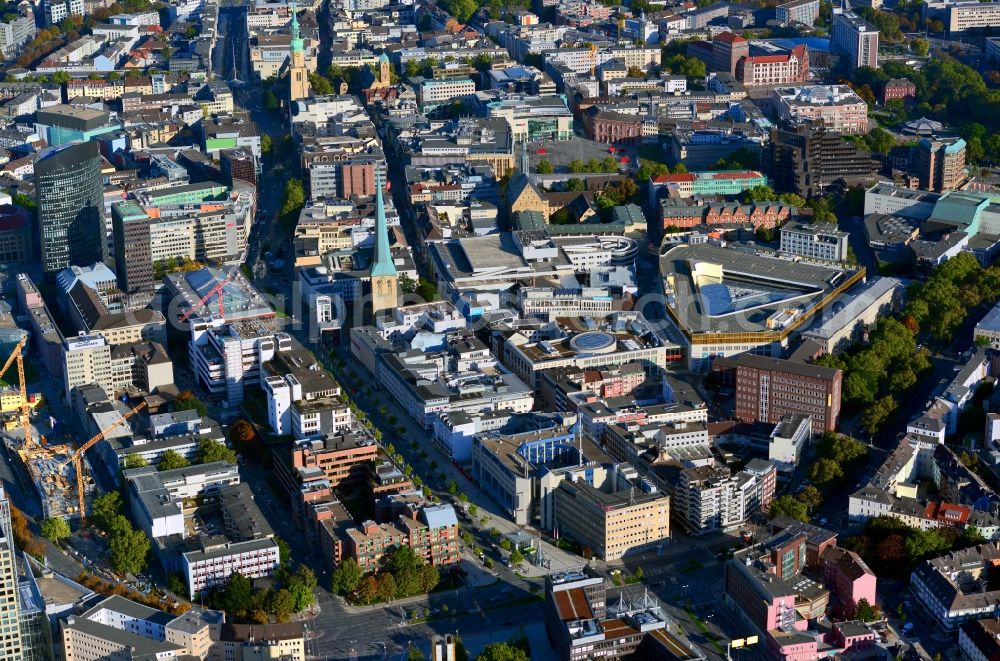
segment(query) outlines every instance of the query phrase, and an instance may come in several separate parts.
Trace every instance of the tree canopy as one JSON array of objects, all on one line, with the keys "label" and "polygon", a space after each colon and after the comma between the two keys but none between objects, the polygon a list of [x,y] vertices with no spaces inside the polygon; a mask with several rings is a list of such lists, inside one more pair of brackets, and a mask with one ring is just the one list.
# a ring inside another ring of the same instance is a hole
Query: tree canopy
[{"label": "tree canopy", "polygon": [[186,467],[190,465],[190,462],[183,456],[175,450],[169,448],[162,456],[157,466],[158,471],[163,471]]}]

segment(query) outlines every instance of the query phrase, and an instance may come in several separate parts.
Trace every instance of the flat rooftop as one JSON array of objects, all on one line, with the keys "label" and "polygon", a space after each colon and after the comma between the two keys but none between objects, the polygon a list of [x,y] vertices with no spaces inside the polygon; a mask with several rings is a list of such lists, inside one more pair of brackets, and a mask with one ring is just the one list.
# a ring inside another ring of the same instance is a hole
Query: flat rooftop
[{"label": "flat rooftop", "polygon": [[[742,333],[780,330],[793,320],[812,313],[827,294],[845,288],[859,272],[829,264],[820,265],[777,258],[768,254],[722,247],[710,244],[681,244],[668,249],[660,258],[660,271],[665,283],[669,311],[686,331],[694,333]],[[785,312],[790,316],[785,322],[774,320]]]}]

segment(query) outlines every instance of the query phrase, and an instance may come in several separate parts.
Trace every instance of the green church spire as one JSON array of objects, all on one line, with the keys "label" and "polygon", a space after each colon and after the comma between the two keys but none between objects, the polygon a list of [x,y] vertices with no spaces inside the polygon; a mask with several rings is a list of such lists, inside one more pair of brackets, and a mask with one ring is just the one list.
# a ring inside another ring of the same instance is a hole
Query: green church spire
[{"label": "green church spire", "polygon": [[383,196],[383,184],[381,176],[376,172],[376,225],[375,229],[376,237],[376,247],[370,276],[396,276],[397,272],[389,248],[388,229]]},{"label": "green church spire", "polygon": [[291,49],[293,53],[302,53],[304,49],[303,41],[300,35],[300,30],[297,18],[297,7],[295,1],[293,0],[291,7],[292,16],[291,25],[291,34],[292,38],[291,43]]}]

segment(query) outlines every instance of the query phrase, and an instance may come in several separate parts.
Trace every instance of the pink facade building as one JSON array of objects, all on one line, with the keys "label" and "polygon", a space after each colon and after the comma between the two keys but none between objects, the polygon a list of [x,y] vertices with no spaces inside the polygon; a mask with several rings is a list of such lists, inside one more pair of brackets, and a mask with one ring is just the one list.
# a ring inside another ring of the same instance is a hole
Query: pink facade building
[{"label": "pink facade building", "polygon": [[835,617],[848,619],[854,617],[857,604],[861,599],[866,599],[870,605],[876,605],[876,577],[863,560],[854,552],[838,547],[832,547],[825,550],[821,557],[824,582],[831,591],[831,610]]}]

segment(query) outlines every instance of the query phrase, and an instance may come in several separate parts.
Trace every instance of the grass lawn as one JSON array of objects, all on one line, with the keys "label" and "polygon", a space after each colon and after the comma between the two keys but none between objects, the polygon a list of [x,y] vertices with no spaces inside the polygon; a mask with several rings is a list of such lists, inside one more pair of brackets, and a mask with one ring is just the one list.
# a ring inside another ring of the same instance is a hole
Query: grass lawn
[{"label": "grass lawn", "polygon": [[659,145],[643,145],[638,148],[637,152],[640,159],[653,161],[668,165],[667,158],[667,152]]},{"label": "grass lawn", "polygon": [[699,618],[689,606],[685,606],[685,611],[691,620],[701,632],[711,643],[716,650],[721,654],[725,654],[726,650],[722,646],[718,640],[710,631],[704,621]]},{"label": "grass lawn", "polygon": [[685,566],[681,570],[682,572],[687,573],[693,572],[703,568],[704,566],[698,561],[692,557],[688,557]]}]

